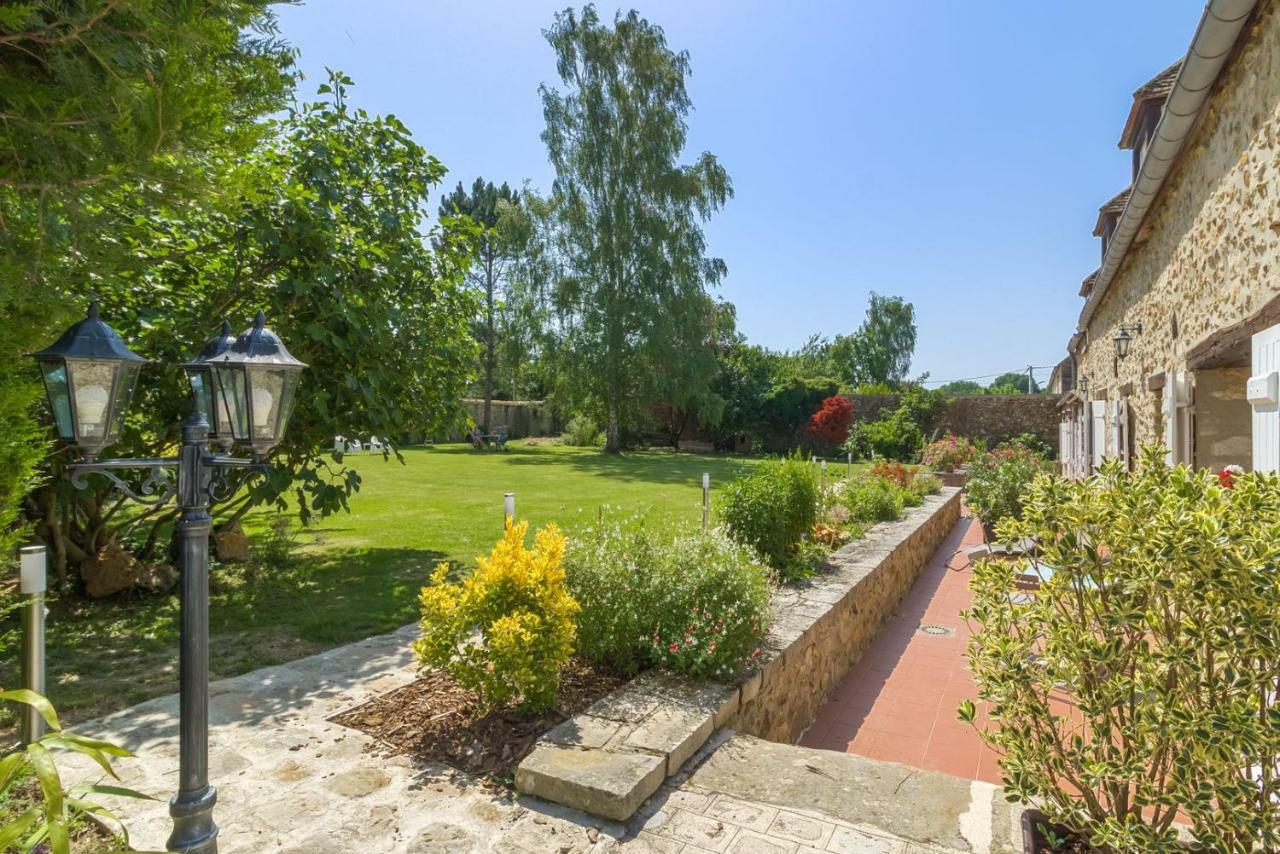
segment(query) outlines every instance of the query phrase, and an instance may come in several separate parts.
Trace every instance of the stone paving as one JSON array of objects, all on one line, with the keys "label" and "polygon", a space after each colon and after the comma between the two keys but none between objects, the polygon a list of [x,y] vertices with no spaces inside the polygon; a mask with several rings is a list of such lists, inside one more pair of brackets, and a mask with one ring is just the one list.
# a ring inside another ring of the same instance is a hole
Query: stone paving
[{"label": "stone paving", "polygon": [[[334,714],[412,681],[415,674],[409,644],[417,627],[410,627],[304,659],[215,682],[211,690],[211,781],[217,788],[220,851],[325,854],[329,852],[511,852],[704,854],[708,852],[892,852],[900,854],[958,849],[920,844],[925,837],[895,835],[893,825],[906,818],[878,818],[879,826],[869,827],[840,814],[840,802],[824,803],[815,793],[750,795],[753,762],[742,762],[721,733],[684,770],[672,777],[629,825],[616,824],[535,799],[494,792],[451,768],[380,754],[370,737],[326,720]],[[170,828],[166,802],[177,784],[176,695],[159,698],[76,728],[82,734],[111,739],[132,749],[137,757],[117,761],[124,784],[159,798],[151,802],[104,798],[127,822],[136,849],[161,850]],[[97,767],[70,756],[66,768],[69,782],[103,780]],[[808,785],[835,792],[825,779],[816,778]],[[916,812],[910,801],[903,801],[902,813]],[[781,751],[802,751],[789,745],[770,745]]]},{"label": "stone paving", "polygon": [[1000,783],[998,756],[981,742],[973,727],[956,721],[956,708],[961,699],[976,699],[977,692],[964,653],[971,632],[959,614],[973,601],[968,585],[972,572],[965,551],[983,542],[980,524],[966,516],[934,554],[891,620],[884,626],[862,658],[854,664],[799,743],[805,746],[835,750],[991,783]]}]

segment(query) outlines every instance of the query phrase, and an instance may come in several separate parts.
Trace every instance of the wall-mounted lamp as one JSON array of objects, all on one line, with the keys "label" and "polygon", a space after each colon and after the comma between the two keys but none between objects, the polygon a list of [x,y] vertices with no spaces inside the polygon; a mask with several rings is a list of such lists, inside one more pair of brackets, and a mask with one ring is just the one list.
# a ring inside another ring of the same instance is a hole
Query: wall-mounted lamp
[{"label": "wall-mounted lamp", "polygon": [[1117,356],[1122,360],[1127,357],[1134,334],[1141,334],[1143,330],[1143,326],[1141,321],[1131,326],[1120,326],[1113,339],[1116,349]]},{"label": "wall-mounted lamp", "polygon": [[1078,385],[1079,390],[1083,393],[1087,392],[1089,387],[1089,380],[1087,376],[1082,374],[1079,378]]}]

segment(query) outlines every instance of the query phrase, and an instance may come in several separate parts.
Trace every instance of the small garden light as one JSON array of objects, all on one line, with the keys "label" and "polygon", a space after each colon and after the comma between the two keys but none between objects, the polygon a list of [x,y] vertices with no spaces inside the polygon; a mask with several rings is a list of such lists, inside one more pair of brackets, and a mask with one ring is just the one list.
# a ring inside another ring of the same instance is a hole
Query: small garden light
[{"label": "small garden light", "polygon": [[140,368],[147,360],[132,352],[109,326],[100,320],[98,303],[94,300],[90,305],[85,319],[73,325],[51,346],[32,355],[40,365],[53,418],[59,437],[74,444],[89,462],[118,438]]}]

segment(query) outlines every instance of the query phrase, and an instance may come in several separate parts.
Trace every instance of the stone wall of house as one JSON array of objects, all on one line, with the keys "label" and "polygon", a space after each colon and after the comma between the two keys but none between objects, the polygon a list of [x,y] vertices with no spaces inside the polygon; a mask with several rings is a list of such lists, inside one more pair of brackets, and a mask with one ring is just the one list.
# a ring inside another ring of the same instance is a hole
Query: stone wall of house
[{"label": "stone wall of house", "polygon": [[737,731],[776,741],[795,742],[811,722],[850,667],[858,660],[916,580],[929,558],[959,520],[960,490],[949,488],[898,522],[875,526],[866,538],[843,548],[829,558],[829,571],[818,576],[810,587],[780,590],[772,600],[777,621],[769,634],[769,656],[762,670],[743,684],[738,714],[727,724]]},{"label": "stone wall of house", "polygon": [[1196,373],[1196,410],[1195,431],[1196,465],[1218,471],[1229,465],[1245,465],[1252,457],[1252,410],[1246,398],[1245,389],[1250,370],[1242,367],[1205,370]]},{"label": "stone wall of house", "polygon": [[[1280,275],[1280,4],[1268,2],[1244,37],[1243,47],[1220,79],[1201,123],[1150,212],[1141,233],[1087,326],[1088,343],[1080,359],[1080,373],[1090,378],[1089,396],[1095,399],[1129,397],[1136,446],[1163,440],[1160,412],[1160,390],[1148,388],[1148,378],[1166,371],[1187,369],[1187,352],[1228,327],[1258,315],[1280,292],[1277,282]],[[1118,326],[1142,323],[1143,331],[1135,336],[1127,359],[1117,360],[1112,339]]]}]

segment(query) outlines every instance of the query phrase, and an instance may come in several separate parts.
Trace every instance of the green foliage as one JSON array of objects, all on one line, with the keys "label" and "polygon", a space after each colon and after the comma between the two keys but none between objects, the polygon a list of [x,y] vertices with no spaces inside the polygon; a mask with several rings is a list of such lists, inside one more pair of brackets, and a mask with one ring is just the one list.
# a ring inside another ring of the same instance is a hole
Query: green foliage
[{"label": "green foliage", "polygon": [[[1280,707],[1275,689],[1280,657],[1276,616],[1280,609],[1280,479],[1270,474],[1242,474],[1226,489],[1211,472],[1165,466],[1160,448],[1146,448],[1137,472],[1128,472],[1113,458],[1086,482],[1039,477],[1027,493],[1022,519],[1002,522],[999,533],[1006,539],[1034,538],[1041,546],[1038,559],[1018,562],[987,561],[976,565],[972,586],[976,599],[966,618],[978,625],[969,646],[969,661],[991,721],[980,729],[984,740],[1001,753],[1005,792],[1010,799],[1035,804],[1093,844],[1115,851],[1179,850],[1173,825],[1182,811],[1204,850],[1243,852],[1280,848]],[[1020,574],[1042,579],[1032,596],[1014,596]],[[960,718],[975,722],[978,710],[965,702]]]},{"label": "green foliage", "polygon": [[926,446],[921,455],[922,464],[936,471],[951,472],[971,462],[980,452],[979,446],[966,437],[948,434]]},{"label": "green foliage", "polygon": [[871,524],[884,521],[892,521],[901,517],[906,503],[908,490],[889,480],[866,473],[843,482],[840,498],[842,505],[847,508],[851,521]]},{"label": "green foliage", "polygon": [[9,554],[18,504],[33,485],[31,473],[47,452],[35,402],[43,395],[35,369],[23,355],[46,344],[84,310],[86,297],[113,282],[113,271],[132,251],[111,227],[107,205],[124,192],[135,197],[140,217],[174,200],[211,201],[223,188],[194,165],[212,160],[232,161],[251,149],[270,129],[261,119],[285,107],[292,88],[293,51],[281,42],[267,0],[214,0],[204,3],[172,3],[30,0],[0,6],[0,179],[0,311],[6,319],[0,331],[0,420],[6,431],[0,457],[0,553]]},{"label": "green foliage", "polygon": [[49,732],[36,742],[16,748],[0,757],[0,800],[7,800],[22,786],[34,779],[39,793],[40,802],[5,820],[0,826],[0,850],[25,852],[48,851],[54,854],[71,854],[70,838],[73,827],[87,816],[91,815],[114,822],[127,848],[128,842],[127,830],[115,815],[92,799],[93,795],[153,799],[130,789],[109,785],[80,785],[65,789],[54,758],[58,751],[71,751],[87,756],[113,778],[119,779],[111,763],[111,758],[133,756],[129,751],[110,743],[74,734],[62,729],[53,707],[45,697],[26,689],[0,691],[0,701],[33,707],[45,721]]},{"label": "green foliage", "polygon": [[1053,466],[1048,460],[1028,448],[1018,445],[1002,445],[991,451],[980,455],[969,463],[966,489],[966,501],[968,506],[988,529],[1007,519],[1020,519],[1026,492],[1035,478],[1041,474],[1052,472]]},{"label": "green foliage", "polygon": [[566,427],[561,437],[563,444],[580,447],[600,447],[603,442],[603,435],[596,420],[587,414],[581,413],[573,416]]},{"label": "green foliage", "polygon": [[908,488],[912,493],[922,498],[929,495],[937,495],[941,490],[943,482],[934,475],[927,472],[917,472],[914,476]]},{"label": "green foliage", "polygon": [[[470,326],[477,302],[463,282],[476,235],[470,222],[445,219],[427,231],[424,220],[430,191],[446,171],[395,118],[371,116],[347,104],[348,77],[336,72],[318,90],[324,100],[299,106],[277,126],[274,141],[235,163],[215,164],[227,193],[218,205],[199,200],[153,205],[135,194],[119,193],[106,203],[101,218],[128,256],[99,287],[106,319],[138,351],[157,363],[144,371],[118,451],[127,456],[159,456],[172,450],[190,398],[179,368],[215,330],[219,317],[248,319],[259,306],[294,355],[307,363],[286,438],[272,455],[269,475],[216,509],[220,521],[236,518],[256,503],[291,507],[307,519],[343,510],[360,484],[359,473],[329,453],[334,435],[375,435],[385,438],[436,432],[456,422],[476,350]],[[73,563],[129,532],[130,520],[116,516],[105,486],[73,493],[61,482],[40,496],[59,522],[44,532]],[[172,514],[147,517],[140,537],[143,558]]]},{"label": "green foliage", "polygon": [[900,461],[912,461],[918,457],[924,442],[924,436],[930,431],[945,400],[943,393],[924,389],[920,384],[910,384],[902,390],[898,407],[889,415],[874,422],[856,424],[842,450],[861,459],[874,456]]},{"label": "green foliage", "polygon": [[[708,340],[717,320],[707,290],[725,276],[724,261],[708,256],[701,224],[732,196],[729,176],[713,155],[703,152],[692,165],[680,164],[687,137],[685,120],[692,107],[684,82],[689,73],[689,55],[670,50],[662,30],[633,11],[615,16],[612,27],[602,23],[594,6],[560,12],[547,32],[565,91],[546,86],[540,88],[546,125],[542,136],[556,174],[542,242],[554,279],[549,296],[562,332],[558,345],[562,384],[577,397],[598,400],[607,428],[606,450],[619,451],[624,429],[639,422],[650,403],[664,399],[680,407],[706,393],[717,367]],[[678,389],[683,400],[671,400],[672,389]]]},{"label": "green foliage", "polygon": [[739,339],[728,343],[717,350],[717,372],[710,388],[725,404],[719,421],[711,431],[717,449],[732,449],[737,437],[742,436],[755,440],[761,438],[765,419],[766,400],[773,385],[773,360],[764,348],[746,343]]},{"label": "green foliage", "polygon": [[985,388],[977,382],[970,380],[957,380],[939,386],[938,391],[947,396],[976,395],[980,395],[985,393]]},{"label": "green foliage", "polygon": [[837,380],[827,377],[811,377],[791,375],[777,381],[762,401],[762,415],[764,424],[776,435],[785,438],[788,444],[794,444],[802,438],[803,430],[812,414],[821,407],[823,400],[839,393],[840,385]]},{"label": "green foliage", "polygon": [[1042,391],[1041,386],[1029,377],[1027,371],[1002,373],[992,381],[988,388],[988,392],[994,394],[1036,394]]},{"label": "green foliage", "polygon": [[865,319],[857,331],[847,339],[847,348],[837,342],[836,349],[849,351],[846,357],[836,356],[848,362],[846,375],[852,387],[867,384],[896,385],[902,383],[907,377],[917,340],[914,307],[900,297],[888,297],[871,292]]},{"label": "green foliage", "polygon": [[769,625],[770,575],[749,550],[715,531],[670,539],[654,529],[631,520],[584,530],[570,540],[565,562],[569,589],[582,608],[578,618],[578,647],[581,655],[627,674],[655,666],[700,678],[728,680],[756,656]]},{"label": "green foliage", "polygon": [[519,195],[504,182],[500,187],[477,177],[469,194],[460,181],[454,192],[440,200],[439,217],[464,216],[480,227],[480,234],[475,243],[477,260],[466,277],[482,298],[481,313],[475,325],[475,336],[481,343],[480,374],[482,378],[480,393],[485,401],[481,426],[485,433],[490,432],[491,406],[499,376],[499,358],[514,354],[512,348],[501,346],[501,338],[522,320],[516,304],[506,300],[509,282],[508,271],[518,260],[531,236],[531,225],[528,215],[521,206]]},{"label": "green foliage", "polygon": [[733,482],[723,491],[719,505],[719,515],[733,540],[755,549],[786,581],[796,568],[793,563],[802,542],[817,520],[819,498],[817,477],[812,466],[797,456],[783,459],[762,461],[749,476]]},{"label": "green foliage", "polygon": [[527,523],[511,524],[488,558],[478,557],[476,569],[460,583],[449,582],[450,564],[439,564],[429,584],[420,591],[422,637],[413,645],[421,666],[448,671],[460,685],[477,692],[484,707],[496,710],[514,702],[524,712],[535,713],[551,708],[557,699],[560,671],[574,650],[575,616],[580,608],[567,589],[563,564],[565,540],[554,524],[538,532],[533,550],[525,548]]}]

